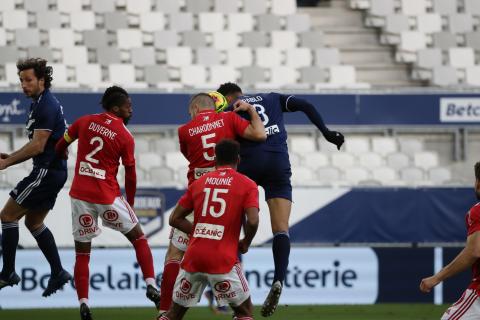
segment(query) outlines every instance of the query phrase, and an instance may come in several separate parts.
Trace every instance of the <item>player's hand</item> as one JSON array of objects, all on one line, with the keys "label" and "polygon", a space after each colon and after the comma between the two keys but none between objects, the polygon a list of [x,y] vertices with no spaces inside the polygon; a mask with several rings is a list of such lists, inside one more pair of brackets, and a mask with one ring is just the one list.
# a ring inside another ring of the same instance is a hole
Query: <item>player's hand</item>
[{"label": "player's hand", "polygon": [[233,105],[233,111],[237,112],[244,111],[255,110],[253,106],[246,102],[242,100],[237,100]]},{"label": "player's hand", "polygon": [[10,155],[6,153],[0,153],[0,159],[7,159]]},{"label": "player's hand", "polygon": [[426,278],[422,279],[421,283],[420,284],[420,290],[425,293],[429,293],[433,287],[435,287],[440,281],[434,276],[433,276]]},{"label": "player's hand", "polygon": [[336,145],[338,150],[340,150],[340,149],[343,144],[345,140],[344,135],[339,132],[333,131],[329,131],[325,136],[326,140],[331,143]]},{"label": "player's hand", "polygon": [[238,248],[240,253],[243,254],[247,253],[250,245],[245,239],[241,239],[239,242]]}]

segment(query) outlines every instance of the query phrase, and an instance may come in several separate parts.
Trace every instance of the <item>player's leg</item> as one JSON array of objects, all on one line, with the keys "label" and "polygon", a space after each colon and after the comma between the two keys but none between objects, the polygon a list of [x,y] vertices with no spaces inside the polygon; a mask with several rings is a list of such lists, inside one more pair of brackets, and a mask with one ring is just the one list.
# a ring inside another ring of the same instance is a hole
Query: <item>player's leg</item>
[{"label": "player's leg", "polygon": [[160,314],[160,316],[156,319],[161,320],[179,320],[183,319],[184,315],[185,315],[189,308],[185,307],[182,306],[176,303],[173,303],[170,309],[165,313]]},{"label": "player's leg", "polygon": [[18,222],[24,215],[27,211],[27,209],[20,206],[11,198],[9,198],[6,203],[0,214],[1,223],[2,225],[2,241],[1,239],[3,262],[3,267],[0,276],[0,289],[6,286],[12,286],[18,284],[20,280],[19,276],[15,272],[15,261],[16,251],[19,240],[19,231]]},{"label": "player's leg", "polygon": [[234,311],[235,316],[234,316],[233,320],[253,320],[253,305],[251,301],[250,297],[240,305],[235,307],[236,306],[231,306]]},{"label": "player's leg", "polygon": [[459,300],[446,310],[441,319],[442,320],[474,320],[480,318],[480,299],[474,289],[467,289],[463,294]]},{"label": "player's leg", "polygon": [[125,235],[127,239],[131,242],[135,250],[137,261],[142,271],[143,277],[147,285],[146,294],[147,298],[154,302],[158,310],[159,306],[160,296],[156,286],[156,282],[154,269],[153,258],[150,247],[136,216],[133,210],[128,203],[123,197],[117,197],[112,205],[98,205],[98,207],[102,212],[101,217],[103,221],[103,225],[118,231]]},{"label": "player's leg", "polygon": [[44,220],[49,211],[48,209],[40,210],[35,210],[29,209],[25,216],[25,224],[33,236],[36,240],[38,245],[49,264],[51,269],[51,275],[47,287],[43,293],[44,298],[50,295],[59,289],[73,277],[65,270],[63,269],[57,247],[54,237],[48,227],[44,224]]},{"label": "player's leg", "polygon": [[177,242],[180,237],[175,230],[176,229],[172,229],[172,236],[165,256],[164,267],[162,275],[162,280],[160,289],[161,293],[160,312],[163,312],[170,309],[170,307],[172,304],[172,296],[176,278],[177,278],[180,268],[180,263],[182,259],[184,254],[184,250],[182,250],[177,247],[180,246]]},{"label": "player's leg", "polygon": [[89,308],[88,294],[89,292],[89,266],[91,247],[91,242],[89,241],[83,242],[75,241],[75,247],[76,257],[74,269],[74,278],[75,286],[80,307],[80,315],[82,320],[92,320],[92,315]]}]

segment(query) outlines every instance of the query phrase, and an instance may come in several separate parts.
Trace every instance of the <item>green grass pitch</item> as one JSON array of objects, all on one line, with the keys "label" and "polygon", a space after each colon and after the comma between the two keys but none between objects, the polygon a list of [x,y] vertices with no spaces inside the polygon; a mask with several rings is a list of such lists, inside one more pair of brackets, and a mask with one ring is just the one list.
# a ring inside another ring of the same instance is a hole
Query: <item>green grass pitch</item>
[{"label": "green grass pitch", "polygon": [[[330,306],[280,306],[275,315],[267,319],[278,320],[378,320],[438,320],[446,309],[448,305],[436,306],[428,304],[378,304],[380,305]],[[40,310],[0,310],[0,319],[12,320],[36,319],[41,320],[74,320],[79,319],[79,314],[77,309],[68,309]],[[156,311],[148,308],[113,308],[109,309],[92,309],[93,315],[95,320],[140,320],[155,319]],[[229,320],[232,318],[227,315],[214,315],[206,308],[192,308],[183,319],[188,320]],[[259,314],[259,307],[255,307],[255,319],[264,319]]]}]

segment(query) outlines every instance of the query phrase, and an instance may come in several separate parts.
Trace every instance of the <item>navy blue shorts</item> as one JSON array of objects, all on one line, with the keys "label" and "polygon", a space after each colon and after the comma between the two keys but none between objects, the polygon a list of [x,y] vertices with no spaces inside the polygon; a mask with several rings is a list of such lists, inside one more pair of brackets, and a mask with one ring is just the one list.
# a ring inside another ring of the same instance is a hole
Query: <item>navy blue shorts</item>
[{"label": "navy blue shorts", "polygon": [[10,192],[10,196],[21,206],[28,209],[38,209],[42,210],[47,209],[49,210],[53,208],[58,194],[64,185],[67,179],[67,171],[63,169],[49,169],[37,167],[34,167],[31,173],[17,184],[17,186]]},{"label": "navy blue shorts", "polygon": [[292,201],[292,188],[290,180],[291,176],[291,168],[288,153],[284,152],[276,152],[264,151],[252,154],[242,154],[238,170],[241,173],[247,176],[258,184],[258,185],[264,187],[266,200],[274,198],[283,198]]}]

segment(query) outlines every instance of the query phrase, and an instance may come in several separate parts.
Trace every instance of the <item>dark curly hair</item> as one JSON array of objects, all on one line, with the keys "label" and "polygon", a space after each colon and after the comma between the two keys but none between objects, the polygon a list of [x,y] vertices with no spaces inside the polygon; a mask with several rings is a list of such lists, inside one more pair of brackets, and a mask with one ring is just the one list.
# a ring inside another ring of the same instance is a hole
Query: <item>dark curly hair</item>
[{"label": "dark curly hair", "polygon": [[118,86],[111,86],[106,89],[103,95],[100,103],[105,110],[109,111],[112,107],[117,106],[119,106],[125,103],[125,102],[129,97],[129,95],[126,90]]},{"label": "dark curly hair", "polygon": [[226,82],[228,83],[221,84],[217,90],[215,90],[225,96],[236,93],[242,93],[242,89],[236,84],[231,82]]},{"label": "dark curly hair", "polygon": [[21,71],[32,69],[34,70],[35,76],[39,79],[44,79],[44,85],[46,89],[51,88],[51,83],[53,79],[53,69],[51,66],[47,66],[47,60],[40,58],[29,58],[25,59],[17,60],[17,64],[18,76]]},{"label": "dark curly hair", "polygon": [[475,176],[477,180],[480,180],[480,162],[477,162],[474,167],[475,175]]}]

